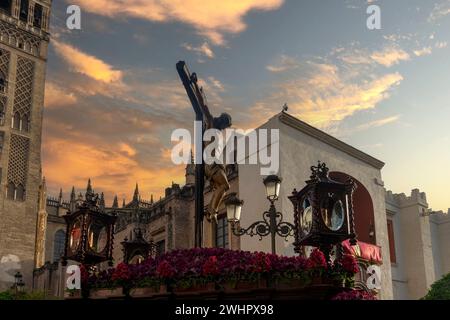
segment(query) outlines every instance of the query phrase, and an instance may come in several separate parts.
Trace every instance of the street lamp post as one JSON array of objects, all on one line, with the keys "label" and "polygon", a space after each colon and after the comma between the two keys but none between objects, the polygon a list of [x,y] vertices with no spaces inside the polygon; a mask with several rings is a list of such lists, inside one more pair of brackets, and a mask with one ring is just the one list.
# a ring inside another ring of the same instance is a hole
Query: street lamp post
[{"label": "street lamp post", "polygon": [[14,276],[15,281],[14,284],[15,296],[17,300],[18,295],[23,292],[23,287],[24,289],[25,284],[23,281],[23,277],[21,273],[18,270]]},{"label": "street lamp post", "polygon": [[285,238],[286,242],[288,237],[294,235],[294,225],[288,222],[283,221],[283,216],[281,212],[277,212],[274,202],[278,200],[281,182],[281,179],[275,175],[270,175],[263,180],[266,191],[267,198],[270,202],[270,206],[269,210],[263,213],[263,220],[254,222],[248,228],[243,228],[237,225],[240,219],[241,212],[243,201],[237,197],[236,193],[232,193],[228,199],[225,202],[227,209],[227,218],[231,225],[231,229],[234,235],[238,236],[247,235],[253,236],[258,235],[261,241],[263,237],[270,235],[271,237],[271,249],[273,254],[276,254],[276,235]]},{"label": "street lamp post", "polygon": [[130,264],[139,264],[150,256],[155,257],[158,253],[156,250],[157,246],[152,239],[148,242],[144,237],[143,230],[139,227],[134,229],[134,239],[128,240],[126,237],[122,243],[122,250],[124,254],[123,261]]}]

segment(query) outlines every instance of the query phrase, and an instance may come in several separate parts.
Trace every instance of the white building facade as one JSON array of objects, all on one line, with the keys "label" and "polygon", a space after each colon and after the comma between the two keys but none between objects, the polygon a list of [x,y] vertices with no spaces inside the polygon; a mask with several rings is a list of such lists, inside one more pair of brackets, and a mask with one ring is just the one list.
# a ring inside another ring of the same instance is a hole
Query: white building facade
[{"label": "white building facade", "polygon": [[[380,299],[393,299],[391,271],[389,259],[389,245],[387,231],[385,195],[384,185],[382,181],[381,172],[384,163],[317,129],[294,117],[285,112],[281,112],[267,121],[259,128],[279,130],[279,142],[280,163],[278,175],[283,179],[279,199],[276,203],[277,210],[283,213],[285,221],[293,223],[294,216],[292,204],[288,198],[294,189],[299,190],[305,186],[305,181],[309,179],[311,166],[316,165],[318,161],[324,162],[330,170],[330,176],[336,179],[343,177],[351,177],[358,185],[355,203],[355,222],[359,240],[379,247],[382,255]],[[239,198],[245,201],[242,211],[241,223],[243,227],[248,226],[255,221],[260,220],[264,211],[268,209],[269,204],[265,197],[264,187],[260,173],[260,165],[247,165],[239,165]],[[258,237],[241,237],[240,247],[244,250],[270,251],[270,240],[268,236],[260,242]],[[287,255],[294,254],[292,242],[277,238],[277,253]],[[277,142],[273,141],[269,148]]]}]

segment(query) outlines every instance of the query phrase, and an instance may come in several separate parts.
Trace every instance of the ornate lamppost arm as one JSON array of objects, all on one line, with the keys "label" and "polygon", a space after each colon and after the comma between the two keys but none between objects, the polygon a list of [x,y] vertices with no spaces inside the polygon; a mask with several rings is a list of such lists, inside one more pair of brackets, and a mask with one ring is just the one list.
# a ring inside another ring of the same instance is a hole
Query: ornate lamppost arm
[{"label": "ornate lamppost arm", "polygon": [[257,221],[252,224],[248,227],[247,228],[243,228],[236,222],[232,222],[231,225],[231,229],[234,235],[237,236],[248,235],[253,237],[253,236],[257,235],[259,236],[259,240],[261,241],[263,237],[268,235],[270,232],[270,225],[265,221]]},{"label": "ornate lamppost arm", "polygon": [[285,241],[288,241],[288,237],[293,236],[294,236],[294,234],[295,226],[292,224],[288,222],[280,222],[277,226],[277,227],[276,231],[279,236],[285,238]]}]

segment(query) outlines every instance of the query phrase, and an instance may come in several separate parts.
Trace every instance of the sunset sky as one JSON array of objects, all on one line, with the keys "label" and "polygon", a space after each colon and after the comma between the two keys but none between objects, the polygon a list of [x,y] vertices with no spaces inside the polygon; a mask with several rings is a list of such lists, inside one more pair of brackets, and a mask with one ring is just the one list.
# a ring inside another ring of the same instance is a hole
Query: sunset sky
[{"label": "sunset sky", "polygon": [[[382,172],[386,187],[396,193],[418,188],[427,193],[429,204],[435,211],[450,208],[450,129],[450,1],[398,0],[394,1],[334,0],[223,0],[219,1],[191,0],[62,0],[53,2],[52,39],[49,51],[43,131],[43,173],[46,178],[50,195],[56,195],[62,186],[66,198],[73,184],[81,192],[90,176],[97,192],[104,191],[109,205],[114,194],[130,200],[134,186],[138,181],[142,197],[149,200],[151,193],[157,199],[172,181],[182,184],[184,180],[184,166],[174,166],[170,160],[170,135],[173,129],[193,127],[193,112],[175,69],[177,60],[184,60],[201,78],[213,113],[229,112],[233,117],[234,126],[249,128],[262,123],[288,103],[290,113],[385,162]],[[66,7],[76,3],[82,7],[82,30],[66,29]],[[366,26],[368,2],[381,6],[382,30],[369,30]]]}]

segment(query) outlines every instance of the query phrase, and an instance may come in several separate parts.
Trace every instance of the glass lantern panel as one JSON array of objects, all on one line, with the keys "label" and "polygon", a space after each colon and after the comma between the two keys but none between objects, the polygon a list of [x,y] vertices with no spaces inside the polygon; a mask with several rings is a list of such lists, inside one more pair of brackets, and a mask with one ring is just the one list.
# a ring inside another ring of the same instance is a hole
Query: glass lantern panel
[{"label": "glass lantern panel", "polygon": [[338,231],[342,226],[344,222],[344,208],[343,204],[341,200],[336,200],[331,197],[329,197],[323,201],[321,207],[321,211],[322,219],[324,223],[327,228],[333,231]]},{"label": "glass lantern panel", "polygon": [[107,231],[106,226],[105,226],[99,221],[93,221],[89,227],[88,234],[88,238],[89,248],[95,252],[97,253],[101,253],[106,247],[107,243]]},{"label": "glass lantern panel", "polygon": [[301,219],[300,218],[301,229],[304,235],[306,235],[310,233],[312,226],[312,208],[309,199],[305,199],[303,202],[303,213]]},{"label": "glass lantern panel", "polygon": [[335,202],[333,208],[331,218],[331,225],[330,229],[334,231],[338,231],[342,226],[344,221],[344,207],[342,201],[338,200],[339,201]]},{"label": "glass lantern panel", "polygon": [[275,199],[277,194],[277,183],[275,182],[267,182],[265,186],[266,190],[266,194],[269,199]]},{"label": "glass lantern panel", "polygon": [[235,213],[235,217],[236,221],[239,221],[240,220],[241,212],[242,207],[238,205],[237,207],[236,205]]},{"label": "glass lantern panel", "polygon": [[138,264],[142,263],[145,259],[142,255],[137,255],[133,256],[129,263],[130,264]]},{"label": "glass lantern panel", "polygon": [[82,225],[82,218],[81,216],[77,218],[73,224],[70,232],[69,245],[71,251],[76,251],[81,241]]},{"label": "glass lantern panel", "polygon": [[235,215],[236,205],[232,204],[228,205],[227,204],[226,210],[227,208],[227,219],[230,221],[235,221]]}]

